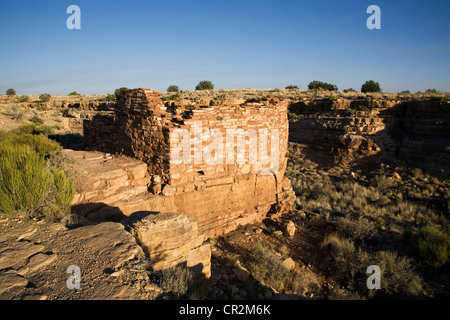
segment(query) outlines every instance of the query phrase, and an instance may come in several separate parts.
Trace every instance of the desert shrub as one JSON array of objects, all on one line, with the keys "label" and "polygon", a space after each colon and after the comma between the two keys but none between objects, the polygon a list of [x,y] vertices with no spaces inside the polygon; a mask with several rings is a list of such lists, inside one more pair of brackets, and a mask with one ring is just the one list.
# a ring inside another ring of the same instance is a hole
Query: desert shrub
[{"label": "desert shrub", "polygon": [[370,111],[369,107],[362,105],[357,105],[355,108],[356,111],[361,111],[366,112]]},{"label": "desert shrub", "polygon": [[395,183],[394,179],[391,178],[386,176],[387,175],[376,175],[375,177],[370,180],[370,184],[380,190],[384,190],[389,188],[393,186]]},{"label": "desert shrub", "polygon": [[412,263],[412,260],[406,257],[400,256],[397,253],[388,251],[377,251],[372,260],[372,264],[379,266],[381,271],[381,286],[380,295],[392,296],[398,298],[406,298],[419,297],[423,292],[423,281],[416,273]]},{"label": "desert shrub", "polygon": [[10,116],[13,120],[17,120],[18,121],[22,120],[25,114],[25,112],[23,108],[15,106],[12,106],[6,113],[6,115]]},{"label": "desert shrub", "polygon": [[114,91],[114,93],[117,100],[119,96],[124,92],[128,90],[128,88],[126,87],[122,87],[117,89]]},{"label": "desert shrub", "polygon": [[29,100],[29,96],[25,95],[23,95],[19,97],[19,102],[28,102]]},{"label": "desert shrub", "polygon": [[12,133],[16,135],[20,135],[27,134],[37,135],[42,134],[46,136],[53,134],[54,132],[53,128],[49,126],[43,125],[30,124],[26,124],[12,130]]},{"label": "desert shrub", "polygon": [[75,91],[72,92],[67,95],[72,96],[79,96],[80,94]]},{"label": "desert shrub", "polygon": [[78,172],[75,168],[77,161],[73,158],[60,151],[56,151],[49,154],[47,158],[47,165],[55,171],[63,171],[68,178],[74,181],[76,181],[79,176]]},{"label": "desert shrub", "polygon": [[26,145],[36,152],[41,156],[44,157],[48,155],[53,152],[58,151],[63,149],[57,142],[47,138],[44,134],[23,134],[21,135],[17,135],[6,141],[2,144],[12,145],[10,146],[19,145]]},{"label": "desert shrub", "polygon": [[179,93],[175,93],[171,95],[166,98],[168,100],[178,100],[180,98],[180,94]]},{"label": "desert shrub", "polygon": [[[423,281],[415,272],[411,258],[399,256],[397,253],[386,251],[370,252],[365,250],[360,247],[356,247],[353,241],[343,238],[336,234],[329,234],[325,238],[322,244],[322,248],[326,248],[333,257],[332,277],[342,285],[355,290],[358,294],[370,298],[376,296],[385,296],[397,298],[410,297],[419,297],[423,292]],[[366,274],[367,268],[371,265],[376,265],[380,267],[381,275],[381,289],[376,291],[368,289],[366,284],[368,275]]]},{"label": "desert shrub", "polygon": [[114,94],[108,94],[110,93],[106,94],[104,98],[100,100],[107,101],[116,100],[116,95]]},{"label": "desert shrub", "polygon": [[51,97],[51,95],[47,93],[43,93],[45,94],[40,94],[39,96],[39,100],[42,102],[46,102],[50,101]]},{"label": "desert shrub", "polygon": [[369,265],[369,254],[360,248],[356,248],[355,244],[352,240],[345,238],[333,233],[326,236],[322,242],[321,247],[329,251],[333,259],[333,273],[335,280],[342,284],[361,291],[365,285],[367,277],[365,273],[366,269]]},{"label": "desert shrub", "polygon": [[171,293],[178,297],[182,297],[184,295],[188,292],[189,286],[192,280],[193,276],[189,269],[183,266],[177,266],[171,268],[165,269],[161,271],[160,282],[160,286],[163,291],[167,293]]},{"label": "desert shrub", "polygon": [[54,187],[53,191],[54,203],[59,206],[63,208],[69,208],[75,192],[74,186],[72,180],[70,180],[62,170],[54,170],[53,173],[53,177]]},{"label": "desert shrub", "polygon": [[286,89],[298,89],[300,88],[296,85],[289,85],[284,88]]},{"label": "desert shrub", "polygon": [[[19,210],[26,211],[29,216],[43,217],[51,219],[60,218],[68,213],[75,191],[71,177],[62,170],[53,165],[56,161],[46,162],[46,158],[58,151],[62,150],[61,146],[56,142],[48,138],[43,134],[24,133],[20,130],[14,130],[7,132],[0,132],[0,210],[10,212]],[[36,128],[32,126],[27,126],[25,131],[29,132]]]},{"label": "desert shrub", "polygon": [[448,265],[450,256],[450,236],[449,232],[444,232],[439,230],[435,227],[430,225],[431,226],[425,226],[415,231],[409,229],[405,231],[405,238],[410,243],[419,262],[423,263],[436,269],[438,269],[444,266]]},{"label": "desert shrub", "polygon": [[352,92],[356,92],[357,91],[352,88],[347,88],[349,89],[344,89],[343,92],[346,93]]},{"label": "desert shrub", "polygon": [[52,177],[45,163],[45,159],[27,145],[23,144],[11,144],[3,143],[0,147],[0,211],[9,212],[20,210],[34,210],[43,203],[49,192],[51,187]]},{"label": "desert shrub", "polygon": [[313,81],[308,84],[308,89],[322,89],[332,91],[337,91],[338,89],[339,88],[335,85],[328,83],[320,81]]},{"label": "desert shrub", "polygon": [[358,293],[354,291],[349,290],[342,288],[337,288],[332,291],[328,297],[329,300],[365,300],[365,298],[363,297]]},{"label": "desert shrub", "polygon": [[296,114],[291,112],[288,112],[288,119],[289,121],[293,121],[299,118],[300,117]]},{"label": "desert shrub", "polygon": [[381,92],[381,88],[379,83],[372,80],[368,80],[363,84],[361,88],[361,92],[365,93],[374,92]]},{"label": "desert shrub", "polygon": [[211,81],[207,80],[203,80],[198,83],[195,89],[196,90],[212,90],[214,89],[214,85]]},{"label": "desert shrub", "polygon": [[416,179],[423,177],[423,171],[419,168],[412,168],[410,171],[411,176]]},{"label": "desert shrub", "polygon": [[170,85],[167,89],[167,92],[173,92],[178,93],[180,90],[178,86],[174,85]]},{"label": "desert shrub", "polygon": [[336,227],[339,233],[341,233],[344,237],[352,239],[353,241],[369,239],[373,238],[376,233],[376,227],[374,222],[370,221],[366,218],[360,217],[356,219],[352,219],[347,216],[345,217],[338,217],[333,220],[334,224]]},{"label": "desert shrub", "polygon": [[40,125],[38,124],[42,124],[44,123],[43,119],[38,116],[39,115],[35,115],[33,116],[29,119],[31,122]]},{"label": "desert shrub", "polygon": [[6,90],[6,95],[9,96],[15,96],[16,94],[16,93],[15,89],[11,88],[10,88]]},{"label": "desert shrub", "polygon": [[304,294],[307,292],[313,292],[319,289],[320,287],[318,279],[312,271],[308,269],[304,269],[300,272],[293,270],[287,270],[282,264],[282,258],[276,255],[270,247],[261,243],[257,243],[254,248],[251,259],[249,262],[248,268],[254,278],[268,286],[278,291],[286,291],[298,294]]}]

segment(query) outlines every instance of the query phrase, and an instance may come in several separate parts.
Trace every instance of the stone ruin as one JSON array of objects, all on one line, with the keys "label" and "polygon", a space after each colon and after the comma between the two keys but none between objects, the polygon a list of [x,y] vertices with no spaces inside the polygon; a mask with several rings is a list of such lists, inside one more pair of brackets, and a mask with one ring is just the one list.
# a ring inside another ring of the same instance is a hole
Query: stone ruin
[{"label": "stone ruin", "polygon": [[[195,234],[182,236],[194,243],[191,249],[197,250],[192,254],[178,239],[181,231],[174,232],[184,253],[175,258],[170,252],[174,250],[173,246],[165,250],[160,248],[164,241],[150,240],[148,226],[154,229],[155,221],[140,225],[135,221],[131,227],[138,240],[150,256],[154,254],[172,256],[171,261],[188,261],[192,266],[196,256],[200,256],[203,264],[208,254],[199,241],[222,235],[235,229],[240,225],[261,221],[269,214],[280,214],[288,212],[296,198],[289,179],[284,176],[287,162],[288,128],[287,110],[289,101],[276,98],[266,98],[256,101],[240,103],[225,103],[215,100],[206,104],[201,101],[187,104],[164,103],[159,92],[148,89],[134,89],[123,92],[114,111],[97,115],[84,123],[85,148],[124,157],[128,157],[146,164],[146,172],[142,172],[141,165],[124,167],[122,171],[108,179],[101,171],[95,186],[78,194],[74,204],[102,203],[106,204],[91,215],[98,217],[108,214],[112,209],[126,216],[139,212],[180,213],[175,217],[168,215],[170,221],[185,221],[188,225],[195,221],[195,227],[181,228],[185,232],[192,229]],[[118,196],[120,188],[133,191],[122,197]],[[146,236],[137,235],[144,225]],[[170,231],[166,230],[165,235],[170,238]],[[168,266],[173,264],[158,263],[162,266]],[[208,275],[208,271],[204,269],[203,274]],[[133,181],[135,175],[138,183]]]}]

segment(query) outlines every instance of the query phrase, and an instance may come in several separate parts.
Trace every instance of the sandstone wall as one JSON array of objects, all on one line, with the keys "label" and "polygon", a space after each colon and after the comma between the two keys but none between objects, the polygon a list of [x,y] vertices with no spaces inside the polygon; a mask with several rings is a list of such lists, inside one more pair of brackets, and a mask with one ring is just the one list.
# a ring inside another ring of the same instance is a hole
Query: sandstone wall
[{"label": "sandstone wall", "polygon": [[[288,101],[275,98],[269,98],[256,102],[233,105],[202,105],[202,100],[195,104],[166,106],[161,99],[161,93],[148,89],[127,90],[119,99],[114,113],[109,115],[96,115],[91,122],[86,121],[84,128],[85,143],[88,148],[105,152],[122,154],[142,160],[148,165],[150,174],[160,176],[164,182],[173,185],[179,185],[187,182],[202,181],[218,177],[238,174],[261,173],[261,169],[271,167],[275,162],[282,170],[285,165],[288,139],[288,126],[287,113]],[[218,131],[223,138],[222,157],[218,157],[219,160],[211,164],[203,157],[205,149],[215,140],[208,136],[212,129]],[[189,132],[189,162],[176,163],[172,158],[174,150],[181,142],[179,131]],[[233,141],[226,140],[227,132],[233,132],[241,135],[238,130],[248,135],[256,134],[256,140],[245,139],[245,153],[243,161],[238,161],[237,150],[239,142],[236,137]],[[265,141],[268,157],[277,157],[276,161],[267,161],[259,157],[262,151],[260,143]],[[275,141],[271,134],[275,134],[279,145],[275,154],[271,152],[271,147]],[[236,150],[231,161],[225,158],[227,150]],[[257,156],[256,160],[250,159],[250,148]],[[197,134],[201,135],[200,142]]]},{"label": "sandstone wall", "polygon": [[[181,101],[164,104],[159,93],[149,89],[135,89],[124,92],[118,101],[115,112],[95,116],[92,121],[86,121],[84,128],[85,144],[89,149],[124,155],[140,160],[147,164],[150,182],[148,188],[150,192],[120,199],[80,198],[78,204],[96,201],[108,205],[90,214],[98,220],[111,214],[117,215],[117,208],[121,214],[128,216],[138,211],[181,212],[197,221],[199,229],[207,238],[225,234],[240,225],[262,220],[269,213],[284,213],[290,209],[295,199],[290,182],[284,175],[287,161],[288,127],[287,111],[288,101],[275,98],[263,98],[249,102],[235,101],[226,106],[220,101],[198,101],[185,104]],[[222,147],[235,151],[230,161],[226,162],[226,150],[223,150],[222,162],[218,161],[212,163],[203,158],[213,139],[207,136],[211,129],[223,137]],[[180,144],[180,132],[187,133],[188,161],[174,162],[173,152]],[[238,138],[226,140],[228,131],[241,136],[246,134],[256,139],[242,138],[244,152],[242,159],[237,157],[239,146]],[[270,162],[260,158],[265,148]],[[86,193],[98,195],[97,189]],[[250,150],[256,159],[250,157]]]}]

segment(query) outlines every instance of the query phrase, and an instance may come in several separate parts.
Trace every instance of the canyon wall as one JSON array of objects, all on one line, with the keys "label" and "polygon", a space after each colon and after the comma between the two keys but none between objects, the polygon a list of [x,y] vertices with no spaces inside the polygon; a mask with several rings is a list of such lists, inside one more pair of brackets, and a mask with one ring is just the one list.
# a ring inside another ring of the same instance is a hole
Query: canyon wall
[{"label": "canyon wall", "polygon": [[367,165],[376,164],[386,160],[400,160],[409,165],[446,173],[450,168],[450,104],[446,101],[402,101],[362,100],[338,100],[334,101],[302,101],[291,104],[290,140],[304,144],[308,146],[307,151],[312,158],[322,164]]}]

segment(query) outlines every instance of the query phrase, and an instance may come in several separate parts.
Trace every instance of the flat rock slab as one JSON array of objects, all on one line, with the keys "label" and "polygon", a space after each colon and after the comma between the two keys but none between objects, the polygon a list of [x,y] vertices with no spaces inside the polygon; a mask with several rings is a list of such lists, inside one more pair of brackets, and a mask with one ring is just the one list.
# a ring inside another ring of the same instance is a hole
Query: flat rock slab
[{"label": "flat rock slab", "polygon": [[[125,299],[129,300],[146,299],[153,299],[160,293],[156,290],[148,290],[150,282],[147,272],[149,263],[145,255],[133,236],[125,230],[123,224],[111,222],[106,222],[73,229],[67,229],[59,224],[34,227],[29,225],[0,233],[0,299],[6,300],[17,299],[93,299],[110,300]],[[70,277],[76,277],[75,273],[68,273],[69,266],[76,266],[80,272],[80,289],[70,288],[67,283]]]}]

